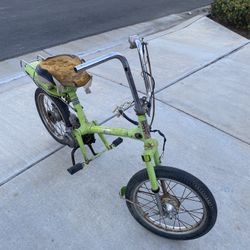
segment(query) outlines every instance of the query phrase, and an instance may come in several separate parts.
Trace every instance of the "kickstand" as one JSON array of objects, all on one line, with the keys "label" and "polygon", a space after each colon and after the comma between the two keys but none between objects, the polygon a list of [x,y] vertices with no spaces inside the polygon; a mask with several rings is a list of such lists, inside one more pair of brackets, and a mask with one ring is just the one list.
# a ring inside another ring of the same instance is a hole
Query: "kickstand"
[{"label": "kickstand", "polygon": [[75,165],[75,154],[76,150],[80,147],[78,146],[72,149],[74,150],[71,151],[71,155],[72,165]]}]

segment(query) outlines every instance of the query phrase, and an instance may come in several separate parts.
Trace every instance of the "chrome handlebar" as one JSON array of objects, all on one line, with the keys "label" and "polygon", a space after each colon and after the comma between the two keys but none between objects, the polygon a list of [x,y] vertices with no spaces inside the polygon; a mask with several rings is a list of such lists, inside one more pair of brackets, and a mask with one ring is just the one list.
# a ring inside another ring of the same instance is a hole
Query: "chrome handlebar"
[{"label": "chrome handlebar", "polygon": [[[74,68],[75,71],[78,72],[82,70],[86,70],[106,62],[114,59],[118,59],[122,64],[125,72],[130,89],[134,100],[135,106],[135,111],[139,114],[145,114],[147,111],[140,100],[137,91],[131,71],[127,60],[124,56],[119,53],[115,52],[113,52],[106,55],[102,56],[96,58],[83,63],[76,66]],[[147,96],[147,101],[151,102],[150,101],[152,90],[152,84],[150,80],[149,75],[151,74],[150,69],[148,70],[147,66],[147,62],[143,47],[143,41],[139,36],[135,35],[129,37],[130,48],[133,49],[133,48],[137,48],[140,60],[142,71],[142,73],[145,84]]]},{"label": "chrome handlebar", "polygon": [[113,52],[106,55],[93,59],[81,64],[74,67],[74,69],[77,73],[81,70],[86,70],[111,60],[116,59],[117,59],[122,63],[127,79],[133,98],[135,105],[135,111],[139,114],[145,114],[145,111],[142,105],[137,92],[132,74],[127,59],[122,55],[119,53]]}]

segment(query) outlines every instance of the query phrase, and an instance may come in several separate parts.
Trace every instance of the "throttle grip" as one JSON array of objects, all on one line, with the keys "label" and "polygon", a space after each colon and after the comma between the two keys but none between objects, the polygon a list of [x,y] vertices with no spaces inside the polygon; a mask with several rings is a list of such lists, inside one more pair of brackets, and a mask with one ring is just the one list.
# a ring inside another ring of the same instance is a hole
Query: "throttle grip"
[{"label": "throttle grip", "polygon": [[140,40],[140,37],[137,35],[133,35],[129,36],[128,40],[130,45],[130,49],[132,49],[137,48],[136,41],[136,40]]}]

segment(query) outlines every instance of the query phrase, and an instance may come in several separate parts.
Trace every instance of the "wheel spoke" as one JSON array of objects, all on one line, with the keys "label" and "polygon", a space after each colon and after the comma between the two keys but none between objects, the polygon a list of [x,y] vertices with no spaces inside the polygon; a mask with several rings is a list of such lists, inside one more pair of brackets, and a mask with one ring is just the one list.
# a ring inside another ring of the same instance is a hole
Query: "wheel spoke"
[{"label": "wheel spoke", "polygon": [[176,219],[176,215],[175,217],[173,226],[173,230],[175,227]]},{"label": "wheel spoke", "polygon": [[163,219],[165,227],[166,229],[168,227],[165,220],[165,217],[163,217]]},{"label": "wheel spoke", "polygon": [[[191,211],[186,209],[181,205],[183,207],[184,211],[180,213],[177,214],[180,214],[187,213],[194,219],[192,216],[193,216],[200,220],[201,218],[194,214],[193,215],[193,211],[192,213]],[[199,213],[202,215],[203,215],[203,213]]]},{"label": "wheel spoke", "polygon": [[138,191],[138,193],[140,193],[150,196],[154,196],[154,194],[152,193],[147,192],[143,191]]},{"label": "wheel spoke", "polygon": [[[153,208],[157,207],[157,205],[155,205],[151,207],[146,207],[149,209],[145,211],[143,211],[145,214],[152,210],[156,212],[158,215],[159,211]],[[140,207],[141,209],[141,206]]]},{"label": "wheel spoke", "polygon": [[[205,213],[196,211],[199,210],[203,210],[203,208],[199,208],[201,209],[195,209],[189,210],[189,212],[198,214],[202,214],[202,215]],[[178,214],[185,213],[186,213],[186,210],[182,210],[178,212]]]},{"label": "wheel spoke", "polygon": [[179,184],[177,183],[176,182],[172,188],[171,187],[169,191],[172,191],[174,195],[173,188],[174,190],[174,186],[175,187]]},{"label": "wheel spoke", "polygon": [[[178,217],[177,219],[182,225],[184,225],[186,228],[189,228],[186,226],[187,225],[192,228],[192,225],[189,224],[190,224],[181,220],[180,220],[179,216],[177,216]],[[186,224],[186,225],[185,224]]]},{"label": "wheel spoke", "polygon": [[[150,192],[149,188],[147,187],[145,183],[144,184],[144,185],[148,192]],[[157,202],[154,196],[153,197],[154,200],[157,204]]]},{"label": "wheel spoke", "polygon": [[152,203],[157,204],[155,202],[151,200],[151,201],[143,197],[137,196],[139,198]]},{"label": "wheel spoke", "polygon": [[201,201],[200,200],[196,200],[187,198],[185,199],[181,202],[182,204],[185,200],[189,200],[189,201],[201,203]]},{"label": "wheel spoke", "polygon": [[182,200],[184,195],[187,188],[185,187],[184,191],[183,192],[180,200]]},{"label": "wheel spoke", "polygon": [[174,192],[173,193],[173,188],[177,186],[178,184],[179,183],[175,183],[172,187],[170,185],[172,181],[173,180],[169,180],[169,184],[168,182],[167,185],[166,189],[170,191],[167,191],[167,193],[170,193],[171,191],[172,195],[176,196]]},{"label": "wheel spoke", "polygon": [[175,218],[177,219],[179,227],[179,231],[181,229],[181,225],[180,222],[177,217],[179,216],[177,214]]},{"label": "wheel spoke", "polygon": [[187,199],[188,196],[192,193],[193,193],[191,189],[189,193],[188,194],[187,196],[186,194],[185,198],[183,198],[179,201],[181,202],[186,199]]},{"label": "wheel spoke", "polygon": [[[191,218],[197,223],[198,223],[198,222],[188,210],[186,210],[186,214],[187,212]],[[199,216],[198,219],[200,219]],[[185,208],[184,207],[184,209],[185,209]]]},{"label": "wheel spoke", "polygon": [[[137,204],[140,206],[140,208],[146,208],[147,209],[147,208],[150,210],[151,209],[154,208],[156,206],[155,204],[152,207],[148,206],[150,203],[152,205],[151,202],[149,202],[145,204],[143,204],[139,202]],[[148,211],[148,210],[147,210]]]}]

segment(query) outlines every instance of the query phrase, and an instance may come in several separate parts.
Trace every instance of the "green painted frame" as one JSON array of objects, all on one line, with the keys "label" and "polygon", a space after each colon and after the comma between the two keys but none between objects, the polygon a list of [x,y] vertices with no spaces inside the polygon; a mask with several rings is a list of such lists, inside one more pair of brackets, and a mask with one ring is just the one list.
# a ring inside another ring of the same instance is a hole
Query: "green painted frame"
[{"label": "green painted frame", "polygon": [[[139,125],[137,127],[129,129],[123,128],[118,128],[102,126],[98,125],[96,121],[89,122],[84,112],[83,106],[80,103],[79,99],[77,95],[77,89],[74,87],[63,87],[61,93],[59,93],[58,89],[54,86],[49,85],[40,81],[36,81],[36,73],[35,69],[39,62],[39,60],[26,64],[23,67],[25,71],[33,80],[38,87],[43,89],[49,95],[60,98],[63,97],[67,97],[68,101],[72,103],[80,124],[80,127],[76,129],[73,129],[73,134],[78,143],[84,159],[84,163],[87,164],[94,159],[98,157],[108,150],[112,150],[115,146],[109,144],[104,135],[109,135],[129,138],[139,140],[143,142],[144,146],[144,150],[141,156],[145,164],[151,185],[152,191],[157,191],[159,187],[156,177],[154,167],[161,163],[159,154],[158,149],[158,141],[151,137],[146,115],[144,113],[143,115],[137,114],[138,123]],[[97,134],[100,138],[106,149],[99,153],[92,158],[88,157],[87,153],[82,137],[82,136],[86,134]]]}]

